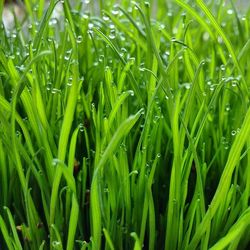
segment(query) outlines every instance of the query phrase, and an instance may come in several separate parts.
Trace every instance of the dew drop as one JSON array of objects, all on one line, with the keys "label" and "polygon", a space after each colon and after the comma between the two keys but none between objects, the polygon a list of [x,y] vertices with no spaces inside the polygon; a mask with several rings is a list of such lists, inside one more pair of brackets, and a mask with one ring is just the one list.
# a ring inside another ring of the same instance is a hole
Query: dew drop
[{"label": "dew drop", "polygon": [[235,136],[237,132],[235,131],[237,130],[232,130],[231,133],[232,136]]},{"label": "dew drop", "polygon": [[84,132],[84,126],[81,122],[79,125],[79,128],[80,132]]},{"label": "dew drop", "polygon": [[84,38],[80,35],[78,36],[77,37],[76,41],[79,45],[79,43],[82,43],[83,39]]},{"label": "dew drop", "polygon": [[237,80],[233,80],[231,84],[232,87],[236,87],[238,83],[238,81]]},{"label": "dew drop", "polygon": [[230,104],[227,104],[225,108],[225,111],[227,112],[231,111],[229,110],[231,109]]},{"label": "dew drop", "polygon": [[105,22],[106,20],[106,22],[110,20],[110,18],[108,16],[104,15],[102,16],[104,17],[102,17]]},{"label": "dew drop", "polygon": [[203,39],[204,41],[208,41],[210,37],[209,33],[207,32],[206,31],[203,35]]},{"label": "dew drop", "polygon": [[61,90],[56,88],[53,88],[51,91],[52,94],[56,94],[61,92]]},{"label": "dew drop", "polygon": [[134,96],[134,91],[132,90],[128,90],[128,93],[131,95],[129,96]]},{"label": "dew drop", "polygon": [[159,158],[161,157],[161,154],[159,152],[156,157]]},{"label": "dew drop", "polygon": [[57,24],[58,22],[59,21],[55,18],[51,18],[49,22],[49,26],[53,26]]},{"label": "dew drop", "polygon": [[225,71],[226,68],[224,64],[223,63],[220,67],[221,71]]},{"label": "dew drop", "polygon": [[71,49],[67,51],[66,52],[66,53],[64,57],[65,60],[68,61],[70,59],[72,51],[72,49]]}]

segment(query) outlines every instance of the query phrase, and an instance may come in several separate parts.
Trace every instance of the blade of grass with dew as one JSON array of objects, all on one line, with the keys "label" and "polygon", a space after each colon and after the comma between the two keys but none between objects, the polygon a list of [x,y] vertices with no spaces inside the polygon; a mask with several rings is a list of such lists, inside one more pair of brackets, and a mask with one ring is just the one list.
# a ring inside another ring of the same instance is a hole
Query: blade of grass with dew
[{"label": "blade of grass with dew", "polygon": [[[106,42],[118,57],[120,59],[124,66],[127,64],[125,60],[120,54],[118,50],[115,46],[106,35],[103,34],[100,30],[95,28],[94,31]],[[139,90],[139,88],[136,80],[133,75],[131,71],[129,70],[128,72],[130,80],[131,80],[131,85],[133,90],[139,99],[140,102],[143,103],[143,99]]]},{"label": "blade of grass with dew", "polygon": [[10,236],[6,225],[4,220],[0,214],[0,228],[4,238],[6,244],[9,250],[15,250],[15,248],[14,247]]},{"label": "blade of grass with dew", "polygon": [[108,231],[104,228],[103,229],[104,235],[106,239],[106,240],[108,243],[109,247],[111,250],[115,250],[114,246]]},{"label": "blade of grass with dew", "polygon": [[[210,21],[216,31],[222,38],[230,54],[235,65],[239,72],[242,76],[243,85],[243,89],[245,93],[248,93],[248,89],[247,84],[238,61],[234,50],[231,42],[226,35],[214,17],[211,12],[207,7],[202,0],[196,0],[196,1],[198,5],[204,12]],[[245,95],[246,100],[245,100],[247,104],[249,98],[248,95]]]},{"label": "blade of grass with dew", "polygon": [[6,210],[8,217],[12,232],[13,236],[14,236],[14,240],[15,244],[18,249],[22,249],[21,243],[18,236],[16,228],[13,217],[9,209],[10,208],[4,207],[5,211]]},{"label": "blade of grass with dew", "polygon": [[189,245],[188,249],[194,249],[198,244],[203,234],[204,234],[208,227],[209,220],[211,220],[216,212],[219,206],[221,201],[227,192],[229,187],[234,169],[240,158],[240,154],[242,149],[245,144],[248,137],[250,133],[250,108],[249,108],[244,119],[241,130],[237,137],[236,137],[234,142],[231,148],[226,165],[223,172],[218,186],[215,194],[206,213],[193,238]]},{"label": "blade of grass with dew", "polygon": [[[249,225],[250,217],[250,212],[248,208],[243,214],[235,223],[231,228],[228,233],[213,246],[209,249],[214,250],[220,250],[224,249],[229,245],[234,243],[235,240],[236,242],[238,238],[239,240],[246,229]],[[234,249],[238,248],[237,247],[237,245],[236,245]]]},{"label": "blade of grass with dew", "polygon": [[143,111],[139,110],[135,115],[131,116],[120,125],[116,132],[113,136],[107,147],[94,171],[91,187],[91,215],[92,223],[91,221],[92,226],[93,244],[93,248],[98,249],[100,249],[101,245],[101,226],[102,228],[101,221],[101,210],[99,202],[98,181],[98,177],[99,173],[104,166],[109,157],[113,154],[117,146],[120,141],[131,129],[137,121],[141,115]]},{"label": "blade of grass with dew", "polygon": [[72,205],[70,217],[69,224],[69,229],[68,227],[69,233],[68,231],[67,248],[65,249],[69,250],[73,250],[75,245],[74,243],[75,235],[77,227],[78,221],[79,208],[77,200],[75,196],[75,194],[73,194],[72,197]]}]

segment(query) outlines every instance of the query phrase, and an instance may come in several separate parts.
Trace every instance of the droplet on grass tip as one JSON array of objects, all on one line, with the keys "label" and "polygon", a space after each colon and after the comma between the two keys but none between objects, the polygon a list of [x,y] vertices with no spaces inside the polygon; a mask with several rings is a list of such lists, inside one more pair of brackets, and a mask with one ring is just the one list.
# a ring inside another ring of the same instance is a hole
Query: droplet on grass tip
[{"label": "droplet on grass tip", "polygon": [[235,136],[237,132],[235,131],[237,130],[232,130],[231,133],[232,136]]}]

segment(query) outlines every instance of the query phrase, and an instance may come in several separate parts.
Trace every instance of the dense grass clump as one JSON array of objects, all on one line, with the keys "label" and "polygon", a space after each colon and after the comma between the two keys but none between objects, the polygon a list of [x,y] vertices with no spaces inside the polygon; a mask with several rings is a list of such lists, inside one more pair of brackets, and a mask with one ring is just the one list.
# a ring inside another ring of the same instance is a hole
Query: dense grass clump
[{"label": "dense grass clump", "polygon": [[[36,1],[25,1],[26,15],[22,21],[15,19],[14,29],[8,30],[1,24],[0,32],[0,249],[108,249],[164,249],[168,250],[181,249],[248,249],[250,241],[250,110],[249,106],[250,68],[249,52],[250,48],[250,12],[241,15],[236,9],[233,2],[223,5],[223,1],[166,1],[162,0],[145,2],[118,1],[51,1],[46,10],[44,0]],[[54,9],[61,5],[61,14],[56,16]]]}]

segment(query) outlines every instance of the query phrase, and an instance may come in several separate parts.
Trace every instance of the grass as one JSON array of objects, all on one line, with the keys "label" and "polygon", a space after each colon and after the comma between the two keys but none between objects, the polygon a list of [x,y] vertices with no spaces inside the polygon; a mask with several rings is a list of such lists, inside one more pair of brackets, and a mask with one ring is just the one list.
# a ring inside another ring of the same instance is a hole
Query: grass
[{"label": "grass", "polygon": [[[124,0],[118,4],[114,1],[64,1],[52,1],[43,15],[45,1],[26,1],[27,14],[23,23],[16,18],[13,30],[7,30],[2,24],[0,30],[0,249],[111,249],[189,249],[249,249],[250,209],[249,205],[250,189],[250,115],[249,100],[250,62],[249,57],[250,43],[249,36],[250,15],[248,10],[244,15],[237,11],[233,1],[225,6],[217,1],[170,1],[132,2]],[[61,17],[53,17],[53,9],[61,3],[63,7]],[[0,14],[3,7],[0,3]]]}]

